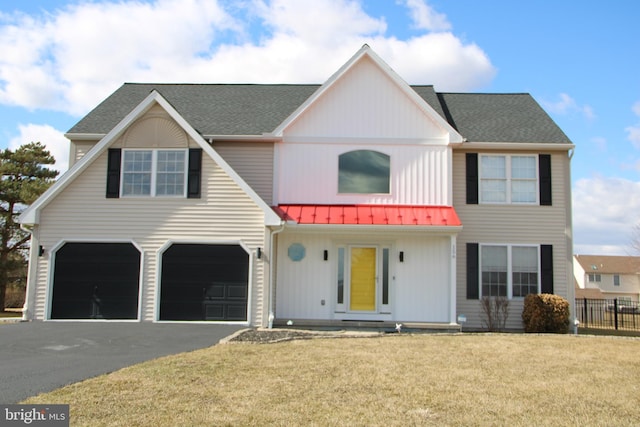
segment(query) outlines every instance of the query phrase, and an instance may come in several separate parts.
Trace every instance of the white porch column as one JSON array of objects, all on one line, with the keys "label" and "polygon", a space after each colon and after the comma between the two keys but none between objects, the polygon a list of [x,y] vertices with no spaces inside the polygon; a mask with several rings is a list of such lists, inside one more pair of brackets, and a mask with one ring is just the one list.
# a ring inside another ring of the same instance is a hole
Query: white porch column
[{"label": "white porch column", "polygon": [[457,307],[457,279],[456,274],[457,270],[456,265],[457,264],[456,257],[456,250],[457,252],[456,244],[457,238],[455,234],[450,237],[450,310],[450,323],[453,324],[457,323],[457,313],[456,315]]}]

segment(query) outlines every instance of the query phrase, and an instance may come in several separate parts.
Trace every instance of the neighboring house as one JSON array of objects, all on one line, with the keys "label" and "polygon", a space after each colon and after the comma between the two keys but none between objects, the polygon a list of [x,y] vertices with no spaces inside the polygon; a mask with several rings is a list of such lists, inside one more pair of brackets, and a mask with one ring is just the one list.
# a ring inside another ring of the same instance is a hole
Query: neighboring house
[{"label": "neighboring house", "polygon": [[432,86],[409,86],[366,45],[322,85],[125,84],[76,124],[66,135],[71,141],[71,169],[20,217],[21,223],[33,233],[25,316],[29,319],[126,319],[134,321],[221,321],[266,326],[268,322],[323,325],[350,322],[397,322],[442,328],[456,327],[459,314],[467,317],[466,327],[482,327],[481,296],[503,296],[511,299],[508,328],[520,328],[523,299],[528,293],[553,292],[573,301],[570,166],[573,144],[528,94],[437,93]]},{"label": "neighboring house", "polygon": [[601,299],[616,299],[622,301],[640,302],[640,257],[626,256],[574,255],[574,276],[579,290],[576,290],[576,296],[584,298],[594,298],[598,291]]}]

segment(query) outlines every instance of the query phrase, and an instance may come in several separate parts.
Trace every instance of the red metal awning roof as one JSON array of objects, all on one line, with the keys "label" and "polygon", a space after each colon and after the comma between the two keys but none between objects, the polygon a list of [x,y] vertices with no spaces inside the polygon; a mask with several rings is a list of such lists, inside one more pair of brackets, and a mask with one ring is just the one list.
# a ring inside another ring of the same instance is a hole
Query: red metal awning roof
[{"label": "red metal awning roof", "polygon": [[276,213],[285,221],[293,221],[298,224],[365,225],[403,225],[426,226],[462,226],[461,222],[452,206],[416,206],[394,205],[303,205],[283,204],[273,208]]}]

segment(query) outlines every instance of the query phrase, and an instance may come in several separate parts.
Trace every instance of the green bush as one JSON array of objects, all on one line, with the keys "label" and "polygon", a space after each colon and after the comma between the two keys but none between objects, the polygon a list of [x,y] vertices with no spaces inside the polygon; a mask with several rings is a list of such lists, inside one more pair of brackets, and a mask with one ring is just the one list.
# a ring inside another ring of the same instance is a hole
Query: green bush
[{"label": "green bush", "polygon": [[570,321],[569,304],[567,300],[559,296],[551,294],[530,294],[525,297],[522,318],[524,325],[525,332],[542,333],[568,333]]}]

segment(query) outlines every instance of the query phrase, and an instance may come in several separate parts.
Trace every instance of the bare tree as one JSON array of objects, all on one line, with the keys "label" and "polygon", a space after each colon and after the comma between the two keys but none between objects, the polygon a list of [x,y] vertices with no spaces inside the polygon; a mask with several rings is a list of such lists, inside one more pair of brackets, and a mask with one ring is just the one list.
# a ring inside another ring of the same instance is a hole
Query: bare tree
[{"label": "bare tree", "polygon": [[640,255],[640,220],[633,228],[631,235],[631,241],[630,245],[632,253],[635,255]]}]

